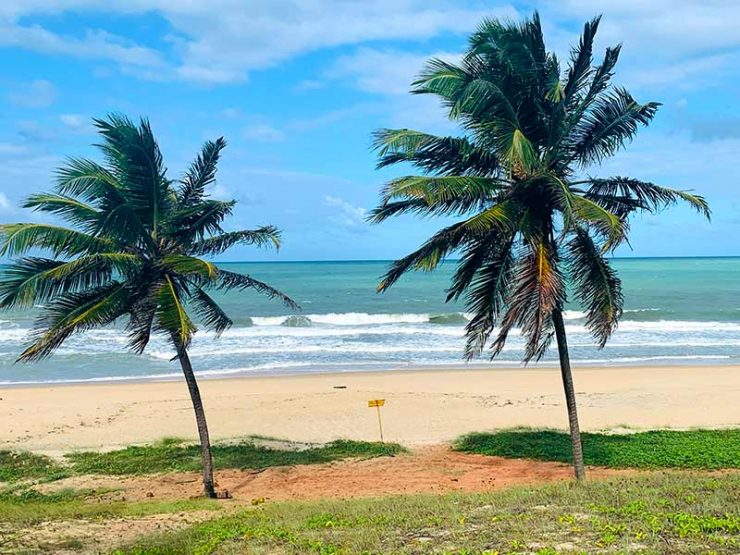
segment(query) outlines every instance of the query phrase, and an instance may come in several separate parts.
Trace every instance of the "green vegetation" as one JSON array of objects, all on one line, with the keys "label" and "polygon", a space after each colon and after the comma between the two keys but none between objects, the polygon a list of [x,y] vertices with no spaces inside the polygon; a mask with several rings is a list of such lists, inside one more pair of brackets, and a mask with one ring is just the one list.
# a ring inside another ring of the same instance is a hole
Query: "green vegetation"
[{"label": "green vegetation", "polygon": [[446,554],[450,555],[535,554],[539,555],[613,553],[675,554],[690,553],[735,554],[740,547],[740,474],[712,476],[673,472],[646,476],[589,482],[577,487],[570,482],[535,488],[521,488],[486,494],[462,494],[438,496],[403,496],[375,499],[266,504],[245,512],[198,525],[181,532],[145,538],[133,546],[117,551],[117,555],[173,555],[183,553],[233,555],[262,553],[340,555],[363,554]]},{"label": "green vegetation", "polygon": [[[92,474],[133,475],[181,471],[199,471],[201,467],[200,446],[177,439],[165,439],[154,444],[143,446],[132,446],[119,450],[104,452],[75,452],[64,455],[68,464],[62,465],[45,456],[26,452],[0,451],[0,481],[12,483],[24,480],[49,481],[75,474]],[[215,467],[220,469],[233,468],[243,468],[258,469],[276,466],[324,463],[347,458],[366,458],[397,455],[405,450],[398,444],[339,440],[324,445],[301,450],[277,449],[261,446],[249,440],[233,444],[218,444],[213,447]]]},{"label": "green vegetation", "polygon": [[[619,468],[671,468],[704,469],[740,468],[740,429],[722,430],[654,431],[624,434],[582,433],[585,462],[590,465]],[[567,434],[555,431],[511,430],[491,433],[475,433],[464,436],[456,442],[455,449],[466,452],[515,458],[527,458],[550,461],[572,462],[570,439]]]},{"label": "green vegetation", "polygon": [[[174,514],[189,511],[215,511],[227,506],[210,499],[125,501],[125,492],[99,489],[64,489],[48,492],[38,489],[36,484],[78,474],[98,474],[131,475],[172,471],[198,471],[200,467],[200,446],[175,439],[168,439],[149,446],[132,447],[106,453],[74,453],[67,456],[67,465],[62,465],[46,457],[28,453],[2,453],[3,475],[10,485],[0,492],[0,552],[5,553],[6,548],[22,553],[57,552],[61,549],[75,550],[90,546],[89,528],[98,527],[96,534],[104,536],[109,519],[126,519],[135,530],[137,518],[156,515],[158,519],[180,521]],[[296,451],[273,449],[259,446],[250,440],[235,444],[214,446],[215,464],[220,468],[262,468],[274,466],[323,463],[346,458],[364,458],[396,454],[404,451],[399,445],[350,441],[336,441],[323,446]],[[53,530],[37,542],[34,538],[46,524]]]},{"label": "green vegetation", "polygon": [[[382,190],[380,205],[370,213],[373,224],[401,214],[441,218],[446,225],[413,252],[394,262],[377,288],[384,292],[408,271],[432,271],[448,256],[459,258],[445,300],[463,300],[472,317],[466,327],[466,359],[478,356],[490,342],[491,358],[501,353],[512,330],[519,327],[525,340],[524,363],[541,358],[556,339],[567,405],[576,477],[584,478],[584,466],[563,311],[569,297],[586,312],[585,325],[600,348],[606,344],[622,315],[624,298],[620,278],[612,267],[608,255],[627,240],[631,218],[642,213],[654,213],[682,201],[708,218],[711,211],[702,197],[627,176],[591,177],[603,162],[624,148],[654,117],[660,104],[654,102],[638,103],[627,90],[612,82],[621,46],[607,48],[601,61],[594,60],[594,47],[600,16],[586,23],[565,64],[546,47],[538,13],[519,22],[486,17],[470,37],[467,50],[458,62],[430,59],[413,85],[414,94],[431,95],[446,108],[449,119],[461,126],[459,136],[443,136],[407,129],[381,129],[374,134],[379,167],[410,163],[418,173],[390,180]],[[450,216],[458,220],[449,226]]]},{"label": "green vegetation", "polygon": [[62,477],[65,470],[49,457],[28,452],[18,452],[3,450],[0,453],[0,482],[14,482],[25,479],[30,479]]},{"label": "green vegetation", "polygon": [[96,490],[80,490],[66,489],[46,494],[26,487],[0,493],[0,520],[3,524],[30,525],[49,520],[63,520],[87,518],[103,519],[121,517],[130,517],[195,510],[216,510],[220,508],[218,501],[203,498],[187,500],[167,501],[156,500],[136,502],[128,502],[120,500],[112,501],[105,500],[106,491]]},{"label": "green vegetation", "polygon": [[[214,464],[216,468],[246,468],[257,469],[275,466],[326,463],[334,460],[357,457],[364,458],[398,454],[403,449],[396,444],[340,440],[322,446],[298,451],[267,448],[248,441],[229,445],[213,445]],[[156,444],[145,446],[133,446],[120,450],[102,453],[96,452],[79,452],[66,455],[74,471],[81,474],[140,474],[175,471],[198,471],[200,467],[200,446],[191,444],[184,444],[177,440],[165,440]]]},{"label": "green vegetation", "polygon": [[0,224],[0,255],[15,258],[0,276],[0,310],[41,307],[31,336],[32,342],[17,358],[27,363],[48,357],[73,334],[127,320],[128,347],[138,354],[144,351],[154,333],[165,337],[180,363],[193,405],[201,447],[204,490],[209,497],[215,497],[209,434],[199,390],[187,350],[199,326],[220,335],[234,323],[209,293],[215,290],[253,291],[283,301],[290,309],[298,307],[288,296],[253,277],[225,270],[202,258],[217,256],[237,244],[278,248],[281,234],[273,225],[250,230],[226,231],[222,226],[237,202],[211,199],[207,189],[215,180],[220,153],[226,145],[223,138],[207,142],[180,180],[169,180],[163,157],[148,121],[143,119],[137,124],[122,115],[109,115],[105,120],[95,119],[94,124],[101,137],[98,146],[104,163],[82,158],[69,158],[64,166],[56,171],[56,186],[51,193],[34,194],[27,199],[23,207],[59,217],[68,227],[37,222]]}]

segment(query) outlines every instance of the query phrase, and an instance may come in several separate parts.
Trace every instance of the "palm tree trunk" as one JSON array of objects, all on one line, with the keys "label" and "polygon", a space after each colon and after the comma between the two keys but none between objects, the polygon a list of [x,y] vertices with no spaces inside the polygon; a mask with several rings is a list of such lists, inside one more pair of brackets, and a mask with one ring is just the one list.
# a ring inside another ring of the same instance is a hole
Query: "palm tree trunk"
[{"label": "palm tree trunk", "polygon": [[557,341],[561,373],[567,406],[575,476],[577,480],[583,480],[585,477],[585,471],[577,410],[576,400],[570,364],[565,328],[561,310],[557,309],[553,311],[552,318],[555,329]]},{"label": "palm tree trunk", "polygon": [[214,487],[212,455],[207,423],[203,405],[198,386],[187,351],[184,347],[178,346],[177,349],[178,356],[188,387],[196,419],[200,442],[201,449],[203,482],[205,495],[210,498],[217,498]]}]

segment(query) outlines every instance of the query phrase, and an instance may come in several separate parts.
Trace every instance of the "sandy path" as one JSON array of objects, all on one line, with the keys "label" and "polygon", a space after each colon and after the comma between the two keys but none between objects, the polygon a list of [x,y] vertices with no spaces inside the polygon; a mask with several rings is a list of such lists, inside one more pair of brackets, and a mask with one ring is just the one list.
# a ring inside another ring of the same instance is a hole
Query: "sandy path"
[{"label": "sandy path", "polygon": [[[299,441],[324,442],[339,438],[374,440],[378,438],[375,410],[366,408],[368,399],[386,398],[383,419],[386,440],[413,446],[445,443],[466,432],[517,426],[566,428],[566,416],[558,369],[495,370],[400,371],[379,373],[355,373],[218,380],[203,380],[201,385],[213,439],[225,439],[257,434]],[[150,442],[166,436],[197,438],[192,411],[184,382],[126,383],[0,389],[0,448],[31,449],[58,454],[73,449],[109,449],[133,443]],[[611,429],[627,426],[639,429],[657,428],[716,427],[740,425],[740,366],[605,368],[577,368],[575,377],[582,427],[586,430]]]}]

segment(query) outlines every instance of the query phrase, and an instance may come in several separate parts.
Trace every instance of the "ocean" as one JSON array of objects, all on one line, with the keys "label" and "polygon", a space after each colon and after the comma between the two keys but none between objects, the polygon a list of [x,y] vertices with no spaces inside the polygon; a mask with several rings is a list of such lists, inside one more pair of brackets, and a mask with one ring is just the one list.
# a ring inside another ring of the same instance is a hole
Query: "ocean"
[{"label": "ocean", "polygon": [[[448,262],[435,272],[409,274],[385,294],[375,294],[375,287],[389,262],[373,261],[334,262],[226,263],[225,268],[249,274],[285,291],[302,305],[302,311],[294,314],[277,302],[269,301],[251,292],[216,295],[235,324],[218,339],[208,332],[197,333],[189,352],[199,377],[391,369],[463,365],[462,355],[465,314],[463,304],[445,304],[444,294],[455,263]],[[626,308],[617,332],[603,350],[597,349],[583,327],[583,314],[571,306],[566,313],[570,352],[574,364],[602,366],[688,364],[734,364],[740,362],[740,258],[625,258],[612,261],[622,277]],[[143,356],[125,352],[126,338],[120,328],[102,329],[73,337],[49,359],[39,363],[14,364],[15,357],[21,352],[34,317],[29,311],[0,312],[0,385],[17,384],[179,378],[180,372],[171,349],[163,339],[153,339]],[[500,356],[492,363],[484,354],[470,366],[519,366],[523,340],[515,333]],[[554,347],[538,365],[556,365],[556,353]]]}]

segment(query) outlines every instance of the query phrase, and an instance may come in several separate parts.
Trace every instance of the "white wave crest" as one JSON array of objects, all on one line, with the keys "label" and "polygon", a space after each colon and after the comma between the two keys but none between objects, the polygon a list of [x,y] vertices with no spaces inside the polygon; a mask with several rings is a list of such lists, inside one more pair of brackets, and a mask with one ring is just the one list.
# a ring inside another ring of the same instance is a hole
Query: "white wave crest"
[{"label": "white wave crest", "polygon": [[[305,316],[314,323],[341,326],[372,325],[407,323],[427,323],[431,315],[427,314],[375,314],[352,312],[350,313],[306,314]],[[260,326],[273,326],[280,325],[290,316],[279,316],[275,317],[253,317],[252,319],[255,325]]]}]

